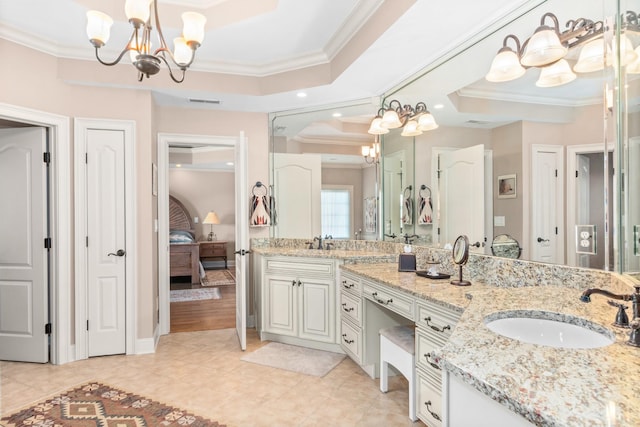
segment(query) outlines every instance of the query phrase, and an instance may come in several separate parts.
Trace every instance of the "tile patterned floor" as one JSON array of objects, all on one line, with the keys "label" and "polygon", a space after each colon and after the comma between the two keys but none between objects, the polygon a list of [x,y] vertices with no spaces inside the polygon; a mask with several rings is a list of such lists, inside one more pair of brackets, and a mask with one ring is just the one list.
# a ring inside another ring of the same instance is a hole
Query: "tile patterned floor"
[{"label": "tile patterned floor", "polygon": [[[390,391],[384,394],[379,391],[379,382],[368,377],[357,365],[347,358],[322,379],[242,361],[234,329],[197,332],[177,333],[161,337],[156,353],[147,355],[98,357],[58,366],[10,362],[0,362],[0,415],[9,413],[61,391],[91,380],[97,380],[198,414],[229,426],[396,426],[421,425],[408,420],[408,393],[406,380],[400,376],[390,379]],[[260,342],[255,331],[248,331],[247,351],[252,351],[267,342]]]}]

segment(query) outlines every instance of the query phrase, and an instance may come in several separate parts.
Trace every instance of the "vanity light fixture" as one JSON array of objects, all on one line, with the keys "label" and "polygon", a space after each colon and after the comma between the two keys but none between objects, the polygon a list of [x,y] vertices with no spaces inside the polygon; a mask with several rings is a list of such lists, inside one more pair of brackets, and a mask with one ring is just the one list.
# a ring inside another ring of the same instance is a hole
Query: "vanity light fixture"
[{"label": "vanity light fixture", "polygon": [[[117,58],[112,62],[103,61],[99,55],[99,49],[106,44],[110,36],[110,30],[114,20],[102,12],[94,10],[87,12],[87,34],[91,43],[95,48],[96,58],[103,65],[112,66],[119,63],[125,54],[129,52],[133,64],[138,71],[138,81],[142,81],[146,77],[157,74],[163,62],[167,67],[170,77],[177,83],[184,81],[185,71],[192,63],[195,58],[195,51],[203,42],[206,18],[201,14],[193,12],[186,12],[181,15],[184,24],[182,36],[174,39],[174,52],[169,49],[162,32],[158,12],[157,0],[125,0],[125,13],[133,29],[130,39]],[[157,36],[160,46],[153,52],[151,45],[152,22],[157,32]],[[176,77],[172,69],[172,65],[182,71],[181,77]],[[151,18],[153,8],[153,20]]]},{"label": "vanity light fixture", "polygon": [[361,148],[364,159],[367,164],[378,164],[380,160],[380,148],[379,137],[376,135],[374,143],[370,146],[362,146]]},{"label": "vanity light fixture", "polygon": [[380,108],[371,123],[368,133],[375,135],[379,135],[388,133],[390,129],[394,129],[404,127],[401,136],[416,136],[421,134],[425,131],[436,129],[438,126],[433,116],[428,110],[424,102],[419,102],[413,107],[407,104],[403,106],[398,100],[392,100],[389,104],[387,108]]},{"label": "vanity light fixture", "polygon": [[[605,65],[611,65],[612,52],[616,51],[615,46],[608,46],[603,37],[605,28],[604,22],[581,18],[567,21],[565,30],[561,32],[557,17],[552,13],[545,13],[540,20],[540,25],[531,36],[521,44],[518,38],[512,34],[506,35],[502,47],[492,62],[491,67],[485,78],[492,82],[504,82],[517,79],[522,76],[527,68],[535,67],[541,69],[540,77],[535,84],[540,87],[550,87],[562,85],[573,81],[576,77],[574,73],[587,73],[602,70]],[[621,37],[621,65],[632,64],[639,56],[624,33]],[[582,48],[573,69],[566,60],[567,53],[575,48]],[[627,12],[624,25],[637,25],[638,17],[634,12]],[[516,50],[508,46],[508,40],[514,40]]]}]

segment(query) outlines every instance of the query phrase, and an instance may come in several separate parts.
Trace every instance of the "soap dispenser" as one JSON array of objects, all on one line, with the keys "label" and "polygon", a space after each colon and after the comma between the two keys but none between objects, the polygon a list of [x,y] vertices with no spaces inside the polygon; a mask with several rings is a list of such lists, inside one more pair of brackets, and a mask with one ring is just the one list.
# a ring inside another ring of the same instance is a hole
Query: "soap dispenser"
[{"label": "soap dispenser", "polygon": [[415,272],[416,268],[416,259],[415,254],[411,252],[411,245],[404,245],[404,253],[399,254],[398,263],[398,271],[403,272]]}]

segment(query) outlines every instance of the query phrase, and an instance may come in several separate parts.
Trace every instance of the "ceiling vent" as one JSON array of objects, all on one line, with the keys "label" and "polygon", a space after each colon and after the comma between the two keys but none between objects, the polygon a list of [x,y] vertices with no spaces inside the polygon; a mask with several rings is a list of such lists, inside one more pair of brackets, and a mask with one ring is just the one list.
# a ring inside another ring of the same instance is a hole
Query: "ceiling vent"
[{"label": "ceiling vent", "polygon": [[216,100],[200,99],[190,98],[189,101],[194,103],[198,103],[213,104],[217,105],[221,104],[220,100]]},{"label": "ceiling vent", "polygon": [[485,126],[490,124],[490,122],[489,121],[475,120],[472,119],[465,122],[465,125],[470,126]]}]

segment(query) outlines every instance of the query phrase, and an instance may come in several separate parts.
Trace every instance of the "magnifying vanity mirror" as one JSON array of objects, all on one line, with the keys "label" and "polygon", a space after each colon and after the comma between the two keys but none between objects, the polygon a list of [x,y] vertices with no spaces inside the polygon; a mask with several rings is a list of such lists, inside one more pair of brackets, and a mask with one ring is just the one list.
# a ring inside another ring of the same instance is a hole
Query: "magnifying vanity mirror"
[{"label": "magnifying vanity mirror", "polygon": [[[351,155],[354,193],[354,218],[349,237],[403,242],[402,235],[420,236],[413,244],[440,247],[453,243],[457,236],[466,235],[471,242],[480,242],[469,250],[487,255],[513,257],[527,260],[617,271],[640,271],[640,244],[634,240],[634,230],[640,230],[640,201],[636,190],[640,182],[640,124],[638,108],[640,66],[622,68],[624,94],[612,90],[618,86],[612,66],[580,75],[571,82],[557,87],[539,87],[540,68],[530,67],[520,79],[500,83],[487,81],[485,77],[497,52],[511,33],[522,42],[540,25],[540,18],[549,11],[557,15],[561,32],[568,21],[583,17],[598,21],[616,16],[616,2],[609,0],[549,0],[528,2],[527,7],[471,37],[460,48],[429,65],[427,69],[382,96],[378,102],[359,101],[349,104],[352,109],[337,119],[331,114],[349,105],[334,105],[314,110],[271,114],[272,158],[282,153],[317,154],[322,157],[322,186],[331,185],[348,173],[325,163],[325,159]],[[399,128],[377,137],[366,132],[380,106],[388,105],[393,100],[412,105],[424,101],[440,127],[416,136],[402,136]],[[595,254],[576,247],[576,234],[583,225],[594,226]],[[634,49],[640,45],[637,20],[623,18],[629,22],[624,31]],[[419,207],[422,187],[428,188],[430,221],[422,221]],[[413,211],[410,220],[406,220],[405,189],[412,187]],[[580,60],[580,47],[570,48],[566,59],[572,67]],[[460,162],[474,161],[474,174],[455,171]],[[622,10],[640,11],[640,0],[622,2]],[[288,235],[305,238],[320,234],[321,227]],[[373,146],[380,143],[370,156],[361,155],[361,146]],[[611,24],[604,35],[607,43],[616,38]],[[272,237],[286,236],[273,228]],[[274,187],[280,211],[284,208]],[[455,190],[468,191],[457,195]]]},{"label": "magnifying vanity mirror", "polygon": [[470,248],[468,237],[464,235],[460,235],[455,241],[453,246],[452,253],[453,262],[458,265],[459,269],[459,276],[457,280],[453,279],[450,283],[457,286],[470,286],[471,282],[464,280],[462,274],[463,266],[467,263],[469,255],[469,246]]}]

